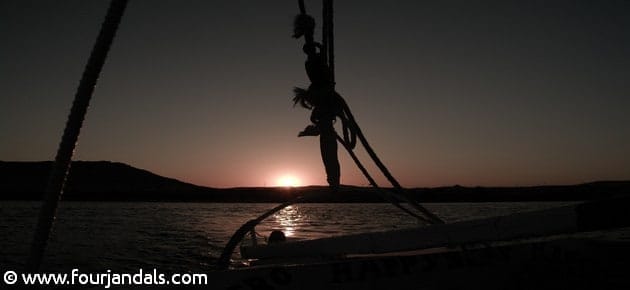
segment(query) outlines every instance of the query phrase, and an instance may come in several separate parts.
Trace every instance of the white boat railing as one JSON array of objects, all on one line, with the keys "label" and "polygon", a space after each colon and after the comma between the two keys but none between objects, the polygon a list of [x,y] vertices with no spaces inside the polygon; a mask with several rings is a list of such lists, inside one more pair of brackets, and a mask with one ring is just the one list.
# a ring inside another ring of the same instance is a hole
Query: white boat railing
[{"label": "white boat railing", "polygon": [[630,195],[625,197],[589,202],[549,209],[475,220],[417,228],[371,233],[365,233],[326,238],[247,247],[241,247],[241,254],[242,258],[257,259],[288,258],[334,256],[349,254],[371,254],[415,250],[439,247],[452,246],[500,241],[593,231],[630,226]]}]

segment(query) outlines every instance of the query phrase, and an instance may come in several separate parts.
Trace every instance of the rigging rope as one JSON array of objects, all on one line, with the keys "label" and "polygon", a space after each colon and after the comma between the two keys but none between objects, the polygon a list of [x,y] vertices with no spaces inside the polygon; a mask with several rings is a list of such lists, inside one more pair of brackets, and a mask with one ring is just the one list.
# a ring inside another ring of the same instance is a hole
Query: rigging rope
[{"label": "rigging rope", "polygon": [[322,0],[322,17],[324,20],[322,24],[322,47],[320,55],[323,62],[324,63],[328,64],[328,56],[329,48],[328,43],[329,37],[329,30],[328,21],[324,19],[328,19],[328,8],[327,3],[326,5],[327,0]]},{"label": "rigging rope", "polygon": [[424,217],[417,214],[402,206],[397,198],[398,196],[389,192],[382,190],[378,185],[360,161],[350,146],[337,134],[337,139],[346,149],[348,153],[351,157],[357,166],[367,179],[370,184],[377,190],[376,192],[384,199],[404,212],[426,223],[431,223],[431,221]]},{"label": "rigging rope", "polygon": [[[402,187],[380,160],[366,139],[344,99],[333,90],[334,97],[340,101],[341,109],[340,117],[343,128],[343,138],[336,133],[336,140],[342,144],[360,170],[381,197],[406,213],[426,223],[444,223],[440,218],[420,205],[415,201],[406,197]],[[292,200],[276,206],[255,219],[249,221],[241,226],[232,236],[225,247],[217,263],[219,269],[225,269],[229,267],[230,259],[236,247],[249,231],[255,240],[255,226],[266,218],[289,205],[306,200],[302,195]],[[333,5],[332,0],[323,0],[323,18],[321,56],[322,60],[327,64],[330,74],[330,82],[333,88],[335,84],[334,69]],[[391,192],[381,189],[352,150],[355,148],[357,136],[372,159],[393,186],[396,192]],[[294,28],[294,38],[304,36],[307,43],[314,44],[313,34],[314,20],[306,12],[303,0],[298,0],[300,15],[295,19]],[[406,202],[423,215],[418,215],[400,204],[400,201]],[[306,94],[306,90],[295,88],[296,94]],[[305,99],[293,99],[297,102]],[[313,107],[303,105],[309,109]]]},{"label": "rigging rope", "polygon": [[326,48],[328,57],[328,64],[330,71],[331,83],[334,89],[335,83],[335,77],[334,72],[335,74],[334,51],[334,37],[333,14],[333,0],[324,0],[324,8],[326,12],[324,16],[324,23],[327,27],[325,36],[323,37],[327,40],[327,44]]},{"label": "rigging rope", "polygon": [[306,12],[304,2],[303,0],[299,0],[298,2],[300,13],[301,14],[303,15],[307,13]]},{"label": "rigging rope", "polygon": [[[343,109],[348,118],[348,122],[350,126],[350,130],[357,135],[361,143],[368,154],[377,166],[392,185],[396,191],[395,196],[401,199],[423,214],[428,217],[430,223],[440,224],[444,223],[444,221],[421,205],[415,201],[406,197],[404,194],[404,189],[393,176],[388,169],[382,162],[370,145],[355,120],[351,112],[349,107],[343,98],[341,98]],[[351,147],[344,146],[352,157],[353,154]],[[364,175],[368,176],[364,172]]]},{"label": "rigging rope", "polygon": [[112,0],[93,49],[86,65],[76,93],[63,135],[61,140],[47,185],[41,210],[26,267],[28,272],[35,272],[39,269],[54,222],[58,203],[62,195],[65,183],[70,166],[72,157],[86,113],[93,92],[100,73],[104,64],[118,27],[127,4],[127,0]]},{"label": "rigging rope", "polygon": [[[335,96],[338,100],[341,106],[341,112],[339,116],[342,122],[342,126],[343,138],[337,135],[339,141],[348,152],[356,164],[372,185],[378,189],[378,187],[372,178],[359,161],[353,151],[355,147],[357,137],[370,157],[391,184],[395,191],[385,193],[405,202],[428,218],[422,220],[432,223],[444,223],[444,221],[415,201],[406,197],[403,188],[380,159],[370,145],[356,121],[347,103],[340,95],[335,92]],[[328,66],[331,83],[334,89],[335,82],[334,71],[335,64],[334,55],[333,11],[333,0],[323,0],[323,16],[322,57]],[[304,16],[306,12],[303,0],[299,0],[300,10]],[[400,205],[394,204],[398,207]]]}]

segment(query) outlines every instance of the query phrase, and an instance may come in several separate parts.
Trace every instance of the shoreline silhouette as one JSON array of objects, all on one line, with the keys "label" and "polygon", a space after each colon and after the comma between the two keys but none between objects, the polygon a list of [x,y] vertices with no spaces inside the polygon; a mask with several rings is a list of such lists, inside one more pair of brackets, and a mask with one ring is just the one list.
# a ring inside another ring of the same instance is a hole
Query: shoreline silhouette
[{"label": "shoreline silhouette", "polygon": [[[386,202],[379,197],[373,188],[360,186],[342,185],[337,194],[332,193],[327,186],[279,187],[249,187],[217,188],[200,186],[161,176],[123,163],[106,161],[74,161],[72,165],[67,187],[62,200],[71,201],[113,201],[198,202],[240,202],[247,203],[284,202],[298,195],[312,195],[316,197],[309,202],[319,203],[377,203]],[[410,188],[405,192],[408,197],[419,202],[514,202],[537,201],[569,201],[601,199],[630,192],[630,181],[599,181],[574,185],[556,185],[513,187],[476,187],[452,186],[428,188]],[[48,161],[34,162],[12,162],[0,161],[0,200],[41,200],[52,162]]]}]

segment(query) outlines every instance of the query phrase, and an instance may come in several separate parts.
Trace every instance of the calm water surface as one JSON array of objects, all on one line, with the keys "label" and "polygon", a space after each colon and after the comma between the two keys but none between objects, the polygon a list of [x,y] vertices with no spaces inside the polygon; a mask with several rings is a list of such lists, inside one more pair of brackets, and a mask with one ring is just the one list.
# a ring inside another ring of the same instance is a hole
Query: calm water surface
[{"label": "calm water surface", "polygon": [[[102,271],[107,269],[132,272],[142,268],[157,268],[162,271],[185,272],[202,272],[211,269],[227,240],[240,225],[272,208],[275,204],[216,203],[92,202],[62,202],[58,211],[57,221],[44,261],[43,270],[63,271],[78,268],[84,271]],[[416,221],[389,204],[297,204],[278,212],[257,227],[257,232],[265,236],[273,229],[283,230],[288,237],[298,239],[309,239],[353,233],[380,231],[418,226]],[[0,269],[20,269],[27,256],[35,225],[40,202],[3,201],[0,205]],[[559,206],[569,203],[546,202],[542,203],[472,203],[428,204],[425,206],[449,222]]]}]

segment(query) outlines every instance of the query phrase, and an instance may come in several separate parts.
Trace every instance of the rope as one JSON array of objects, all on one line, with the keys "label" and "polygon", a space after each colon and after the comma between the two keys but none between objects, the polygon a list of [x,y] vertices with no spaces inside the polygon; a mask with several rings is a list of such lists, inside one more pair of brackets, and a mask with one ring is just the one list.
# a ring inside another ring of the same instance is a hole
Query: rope
[{"label": "rope", "polygon": [[327,3],[326,5],[327,0],[323,0],[322,11],[322,19],[324,20],[322,24],[322,48],[320,53],[322,61],[327,64],[328,64],[328,56],[329,48],[328,44],[329,40],[329,24],[327,20],[325,19],[328,19],[328,15],[329,13]]},{"label": "rope", "polygon": [[[338,116],[342,121],[343,133],[343,139],[337,135],[337,139],[346,149],[362,172],[371,184],[378,189],[378,187],[372,178],[359,161],[352,151],[355,148],[357,136],[370,157],[394,188],[394,193],[386,193],[387,199],[391,202],[392,196],[406,202],[420,213],[428,218],[422,219],[431,223],[445,223],[439,217],[428,210],[415,201],[408,198],[404,195],[404,190],[397,180],[393,176],[374,151],[365,137],[362,132],[343,97],[335,92],[333,97],[338,99],[340,108],[340,112]],[[333,12],[333,0],[323,0],[323,26],[321,56],[328,67],[331,83],[334,91],[335,80],[334,71],[335,64],[334,53]],[[303,0],[298,0],[301,14],[296,19],[295,27],[300,27],[298,20],[307,18],[312,21],[312,17],[306,15]],[[307,44],[314,42],[313,35],[314,22],[311,22],[310,32],[303,34]],[[296,33],[294,37],[298,37],[302,34]],[[419,215],[411,214],[416,217]]]},{"label": "rope", "polygon": [[335,71],[334,52],[334,37],[333,14],[333,0],[324,0],[324,8],[326,12],[324,16],[324,23],[327,27],[326,34],[323,35],[327,41],[327,46],[325,46],[327,51],[328,57],[328,65],[330,70],[331,82],[334,89],[335,83],[335,74],[334,76]]},{"label": "rope", "polygon": [[370,184],[376,189],[378,194],[383,198],[401,210],[423,222],[427,223],[431,223],[431,221],[421,216],[414,213],[401,205],[397,199],[398,198],[403,200],[405,199],[395,193],[388,192],[381,189],[374,180],[355,154],[350,146],[337,134],[337,140],[342,144],[357,166],[367,179]]},{"label": "rope", "polygon": [[[344,138],[342,143],[357,165],[366,177],[374,187],[379,188],[364,168],[360,163],[352,151],[355,146],[357,135],[365,149],[387,179],[398,192],[397,196],[428,217],[431,223],[444,223],[438,216],[429,211],[418,203],[407,198],[403,195],[404,191],[402,187],[389,171],[385,165],[381,161],[371,147],[354,118],[349,107],[343,98],[337,94],[338,98],[341,100],[343,112],[342,118],[343,134]],[[331,81],[334,87],[335,81],[334,70],[335,72],[334,49],[333,18],[333,0],[323,0],[324,13],[323,14],[325,28],[323,38],[324,47],[328,54],[328,64],[330,71]]]},{"label": "rope", "polygon": [[382,162],[370,145],[355,120],[351,112],[349,107],[343,98],[340,95],[339,98],[342,104],[344,113],[348,118],[349,127],[357,136],[368,154],[377,166],[392,185],[396,191],[398,196],[429,218],[431,223],[442,224],[444,223],[444,221],[415,201],[404,196],[404,190],[388,169]]},{"label": "rope", "polygon": [[73,102],[72,106],[47,185],[43,205],[41,209],[27,264],[27,272],[35,272],[39,269],[54,222],[58,203],[62,195],[65,183],[69,170],[72,157],[93,91],[118,27],[127,4],[127,0],[112,0],[97,39],[85,68]]},{"label": "rope", "polygon": [[306,10],[305,7],[304,2],[303,0],[299,0],[298,2],[300,13],[301,14],[306,14]]}]

